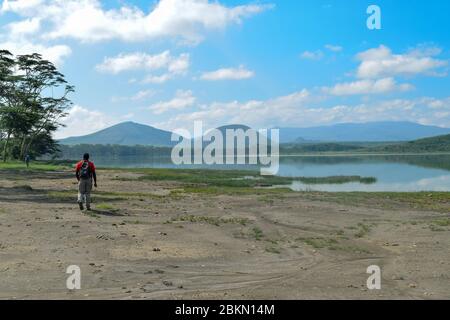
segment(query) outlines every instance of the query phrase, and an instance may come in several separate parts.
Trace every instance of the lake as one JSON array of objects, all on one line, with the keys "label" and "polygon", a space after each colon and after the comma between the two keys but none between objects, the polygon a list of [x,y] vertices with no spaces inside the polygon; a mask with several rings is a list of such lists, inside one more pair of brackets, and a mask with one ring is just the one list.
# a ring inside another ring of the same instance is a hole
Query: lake
[{"label": "lake", "polygon": [[[326,191],[341,191],[345,192],[354,191],[403,191],[407,192],[420,191],[450,191],[450,154],[440,155],[350,155],[328,156],[291,156],[281,157],[279,175],[284,176],[320,177],[335,176],[350,176],[375,177],[377,181],[371,184],[356,183],[312,185],[304,184],[300,182],[294,182],[290,188],[297,191],[309,190]],[[145,168],[195,168],[228,169],[259,170],[259,166],[243,165],[223,166],[191,165],[177,166],[171,163],[170,158],[163,158],[159,157],[147,158],[125,157],[116,159],[93,158],[97,166],[110,167]]]}]

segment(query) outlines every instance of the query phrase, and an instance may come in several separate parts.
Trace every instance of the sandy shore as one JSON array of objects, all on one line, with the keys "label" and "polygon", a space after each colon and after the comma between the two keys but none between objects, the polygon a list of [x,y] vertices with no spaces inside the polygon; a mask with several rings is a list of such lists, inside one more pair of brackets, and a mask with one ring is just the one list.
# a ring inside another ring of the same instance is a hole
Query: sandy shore
[{"label": "sandy shore", "polygon": [[[71,172],[0,172],[0,299],[35,299],[39,298],[86,299],[291,299],[328,298],[385,299],[389,298],[424,299],[450,298],[450,227],[441,221],[448,221],[449,213],[415,208],[398,203],[391,208],[380,207],[375,204],[339,204],[324,197],[319,200],[310,198],[307,194],[295,193],[221,195],[181,192],[179,183],[166,181],[134,180],[140,173],[99,170],[99,189],[94,192],[94,210],[90,215],[80,211],[76,203],[76,184]],[[77,264],[82,271],[81,290],[70,291],[66,287],[66,267]],[[376,264],[382,268],[382,290],[368,290],[366,268]]]}]

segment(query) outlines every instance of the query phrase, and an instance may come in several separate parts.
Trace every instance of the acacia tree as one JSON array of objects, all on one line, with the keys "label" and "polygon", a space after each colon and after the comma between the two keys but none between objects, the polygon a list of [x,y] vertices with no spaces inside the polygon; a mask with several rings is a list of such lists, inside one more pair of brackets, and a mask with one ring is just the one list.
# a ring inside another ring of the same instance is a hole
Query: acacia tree
[{"label": "acacia tree", "polygon": [[[14,68],[9,77],[13,86],[9,85],[10,89],[3,99],[8,102],[1,106],[0,117],[4,124],[6,139],[4,145],[3,160],[6,161],[9,141],[12,135],[14,139],[14,157],[23,158],[25,154],[32,153],[36,156],[56,151],[56,144],[52,137],[52,133],[62,126],[60,120],[66,116],[66,110],[72,104],[67,95],[75,90],[72,85],[68,85],[63,74],[59,72],[51,62],[43,59],[41,55],[36,53],[29,55],[21,55],[14,59],[11,66],[11,55],[5,54],[5,66]],[[46,143],[48,148],[44,147]]]},{"label": "acacia tree", "polygon": [[15,84],[16,78],[13,73],[15,64],[14,56],[8,50],[0,50],[0,128],[3,147],[3,159],[6,160],[6,154],[11,136],[12,135],[16,124],[17,114],[13,106],[17,101],[16,87]]}]

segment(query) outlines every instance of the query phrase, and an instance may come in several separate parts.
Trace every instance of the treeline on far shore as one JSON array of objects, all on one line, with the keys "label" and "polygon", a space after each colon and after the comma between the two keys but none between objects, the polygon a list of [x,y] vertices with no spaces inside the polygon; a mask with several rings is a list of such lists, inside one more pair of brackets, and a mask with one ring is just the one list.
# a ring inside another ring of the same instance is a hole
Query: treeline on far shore
[{"label": "treeline on far shore", "polygon": [[52,156],[52,159],[79,159],[85,152],[105,158],[136,157],[170,157],[172,149],[168,147],[145,146],[141,145],[132,146],[116,145],[99,145],[82,144],[78,145],[59,145],[59,152]]},{"label": "treeline on far shore", "polygon": [[[284,155],[333,152],[342,153],[421,153],[426,154],[432,152],[450,152],[450,135],[423,139],[410,142],[398,143],[323,143],[297,144],[284,144],[280,145],[280,154]],[[147,158],[156,157],[171,157],[172,148],[165,146],[151,146],[137,145],[133,146],[119,145],[102,145],[81,144],[77,145],[58,145],[59,151],[52,155],[47,155],[42,159],[78,159],[86,152],[98,156],[109,158],[134,157],[143,157]]]},{"label": "treeline on far shore", "polygon": [[[79,159],[83,154],[87,152],[93,155],[100,156],[104,158],[140,157],[144,158],[159,157],[171,157],[172,147],[156,146],[150,146],[138,145],[132,146],[120,145],[80,144],[78,145],[58,145],[59,152],[51,156],[43,157],[43,159]],[[280,154],[287,154],[311,152],[340,152],[360,150],[362,148],[349,145],[327,144],[321,145],[305,145],[301,146],[283,145],[280,146]],[[223,154],[227,153],[224,149]]]}]

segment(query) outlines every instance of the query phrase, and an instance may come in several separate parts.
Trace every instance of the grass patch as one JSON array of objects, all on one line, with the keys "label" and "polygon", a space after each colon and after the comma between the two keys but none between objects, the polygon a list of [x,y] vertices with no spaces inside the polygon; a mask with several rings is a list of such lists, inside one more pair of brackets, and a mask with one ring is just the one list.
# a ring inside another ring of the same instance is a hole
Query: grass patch
[{"label": "grass patch", "polygon": [[434,224],[438,226],[445,227],[449,227],[450,225],[450,218],[445,218],[447,219],[436,220],[432,222]]},{"label": "grass patch", "polygon": [[253,227],[250,232],[250,237],[258,241],[261,241],[264,236],[263,232],[260,228],[256,227]]},{"label": "grass patch", "polygon": [[[66,202],[73,201],[77,196],[77,190],[74,189],[73,191],[69,190],[61,191],[53,191],[47,192],[47,196],[50,198],[55,199],[62,201],[68,201]],[[93,200],[93,202],[97,199],[101,200],[104,202],[120,201],[127,200],[127,198],[120,195],[119,194],[115,195],[114,193],[104,192],[99,192],[95,191],[97,192],[91,194],[91,200]]]},{"label": "grass patch", "polygon": [[447,231],[449,226],[450,226],[450,218],[444,218],[446,219],[441,219],[432,221],[429,225],[430,230],[434,232],[440,232]]},{"label": "grass patch", "polygon": [[201,223],[205,223],[217,226],[219,226],[222,224],[238,224],[243,225],[245,226],[249,221],[248,219],[244,218],[240,218],[234,217],[230,218],[210,217],[204,216],[186,215],[185,215],[173,218],[165,223],[182,222]]},{"label": "grass patch", "polygon": [[357,233],[355,233],[355,237],[358,238],[362,238],[368,234],[371,230],[371,226],[363,223],[358,223],[357,228],[358,229],[359,229]]},{"label": "grass patch", "polygon": [[67,169],[73,167],[74,163],[72,160],[70,163],[66,162],[62,162],[40,161],[31,161],[29,169],[24,162],[14,161],[10,161],[5,163],[0,161],[0,170],[27,171],[58,171]]},{"label": "grass patch", "polygon": [[333,245],[328,248],[331,250],[340,251],[358,254],[369,254],[372,253],[368,250],[364,248],[356,246],[350,245]]},{"label": "grass patch", "polygon": [[184,193],[188,193],[208,195],[231,195],[235,196],[240,195],[265,195],[282,194],[291,193],[295,192],[288,188],[267,188],[241,187],[226,187],[204,186],[187,186],[180,190],[172,191],[176,193],[174,194],[180,195]]},{"label": "grass patch", "polygon": [[95,191],[95,194],[100,196],[107,197],[113,197],[119,199],[141,198],[159,199],[163,199],[168,197],[168,196],[149,193],[135,192],[115,192],[99,191]]},{"label": "grass patch", "polygon": [[309,192],[301,194],[303,196],[310,200],[333,202],[344,205],[357,206],[368,206],[376,208],[389,209],[396,209],[399,207],[405,207],[418,210],[426,210],[446,213],[450,212],[450,192]]},{"label": "grass patch", "polygon": [[338,241],[332,238],[315,237],[313,238],[299,238],[296,240],[301,241],[310,246],[311,246],[316,249],[329,248],[338,244]]},{"label": "grass patch", "polygon": [[[132,171],[145,174],[137,179],[143,181],[147,180],[154,181],[165,181],[180,182],[188,184],[201,185],[211,187],[251,188],[259,187],[288,185],[295,181],[299,181],[310,184],[335,184],[352,182],[371,183],[376,182],[376,178],[371,177],[349,176],[315,177],[291,177],[269,176],[261,176],[259,171],[231,170],[188,169],[136,169]],[[123,180],[125,178],[117,178]]]},{"label": "grass patch", "polygon": [[96,209],[112,211],[119,210],[115,208],[115,207],[108,203],[103,203],[105,202],[97,204],[95,205]]},{"label": "grass patch", "polygon": [[144,171],[145,175],[138,178],[138,180],[165,181],[181,182],[191,184],[213,187],[221,187],[244,188],[263,186],[286,185],[291,184],[294,178],[273,176],[260,176],[259,172],[253,171],[223,170],[209,170],[205,169],[201,170],[191,169],[148,169]]},{"label": "grass patch", "polygon": [[74,200],[72,199],[76,198],[76,191],[51,191],[46,193],[49,198],[61,200]]},{"label": "grass patch", "polygon": [[299,238],[297,239],[314,248],[315,249],[327,249],[333,251],[340,251],[359,254],[370,254],[370,251],[367,250],[358,246],[341,244],[337,240],[332,238],[315,237],[313,238]]},{"label": "grass patch", "polygon": [[357,182],[365,184],[371,184],[376,183],[377,179],[373,177],[350,176],[331,176],[327,177],[300,177],[295,179],[305,184],[342,184],[354,182]]},{"label": "grass patch", "polygon": [[33,188],[31,186],[27,185],[20,185],[12,187],[12,189],[23,191],[27,191],[29,192],[33,191]]},{"label": "grass patch", "polygon": [[281,252],[281,251],[278,247],[270,246],[271,247],[266,247],[265,250],[266,252],[276,254],[280,254]]},{"label": "grass patch", "polygon": [[447,230],[443,228],[435,225],[434,224],[430,224],[429,227],[431,231],[436,232],[442,232]]}]

